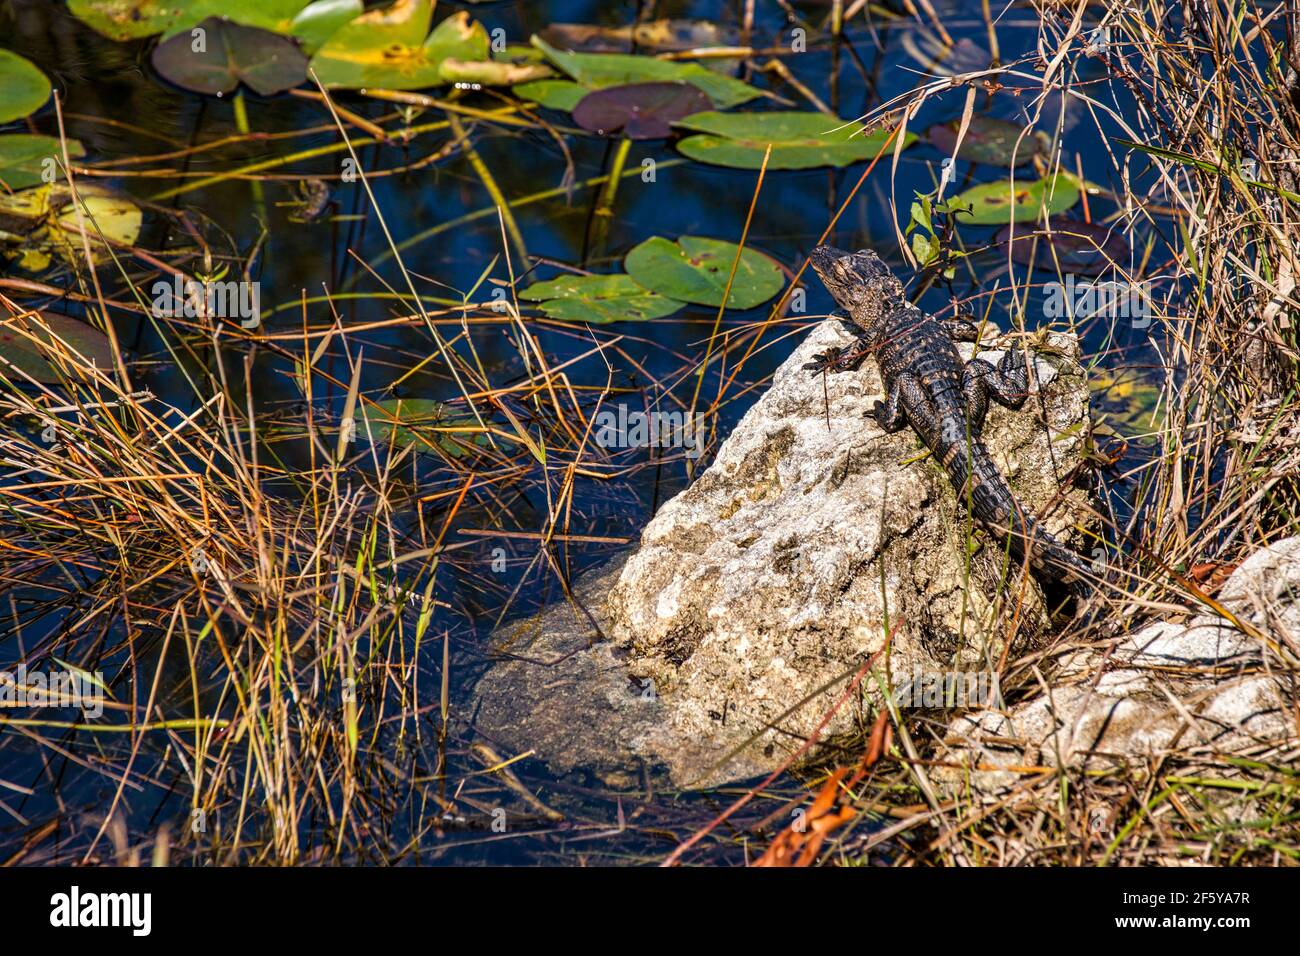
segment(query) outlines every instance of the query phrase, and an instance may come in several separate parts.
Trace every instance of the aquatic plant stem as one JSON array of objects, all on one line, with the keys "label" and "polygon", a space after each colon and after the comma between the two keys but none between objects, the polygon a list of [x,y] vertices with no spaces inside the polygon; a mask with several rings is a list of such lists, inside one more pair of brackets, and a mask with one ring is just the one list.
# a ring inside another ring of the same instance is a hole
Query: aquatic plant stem
[{"label": "aquatic plant stem", "polygon": [[465,155],[499,210],[507,231],[525,268],[528,263],[528,253],[522,234],[511,210],[509,203],[500,189],[486,164],[478,153],[467,136],[459,117],[454,114],[448,114],[448,121],[453,134],[462,145]]},{"label": "aquatic plant stem", "polygon": [[[232,102],[233,111],[236,128],[239,133],[246,136],[251,136],[252,132],[248,117],[244,96],[242,90],[237,93]],[[258,215],[263,223],[267,221],[264,187],[260,181],[254,180],[252,184],[252,192]]]},{"label": "aquatic plant stem", "polygon": [[614,204],[616,198],[619,182],[622,176],[630,150],[631,142],[629,138],[625,137],[620,140],[619,145],[615,153],[611,167],[601,192],[595,214],[597,216],[612,217]]},{"label": "aquatic plant stem", "polygon": [[631,146],[631,140],[624,136],[616,149],[610,169],[591,215],[590,226],[590,243],[584,255],[584,261],[603,256],[608,242],[609,229],[614,213],[614,206],[619,184]]}]

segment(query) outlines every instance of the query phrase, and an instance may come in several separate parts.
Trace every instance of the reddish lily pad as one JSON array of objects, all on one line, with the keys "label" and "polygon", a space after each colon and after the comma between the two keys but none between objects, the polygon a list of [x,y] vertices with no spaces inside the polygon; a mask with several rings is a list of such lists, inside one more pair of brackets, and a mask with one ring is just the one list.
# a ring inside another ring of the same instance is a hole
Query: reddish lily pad
[{"label": "reddish lily pad", "polygon": [[627,138],[635,140],[666,138],[672,132],[671,123],[690,115],[711,109],[712,102],[700,89],[686,82],[647,82],[610,87],[589,93],[573,108],[573,119],[580,127],[603,135],[621,129]]},{"label": "reddish lily pad", "polygon": [[272,95],[305,82],[308,59],[290,39],[261,29],[250,27],[210,16],[189,32],[180,33],[154,47],[152,65],[164,78],[184,89],[203,94],[220,95],[234,91],[242,81],[260,95]]},{"label": "reddish lily pad", "polygon": [[101,370],[113,369],[115,362],[110,342],[104,334],[86,323],[63,314],[41,311],[38,317],[13,315],[0,318],[0,371],[13,381],[25,380],[14,369],[20,370],[39,382],[49,384],[61,381],[58,363],[51,358],[65,355],[75,364],[80,364],[72,352],[78,353],[85,361]]},{"label": "reddish lily pad", "polygon": [[1098,275],[1121,264],[1128,256],[1130,246],[1117,230],[1063,216],[1051,217],[1048,228],[1030,229],[1023,225],[1016,227],[1008,225],[997,233],[996,243],[1011,243],[1011,258],[1018,263],[1048,270],[1083,275]]},{"label": "reddish lily pad", "polygon": [[[959,158],[972,162],[1015,168],[1027,164],[1037,155],[1047,155],[1050,150],[1050,138],[1041,131],[1025,132],[1025,127],[1020,124],[993,117],[977,116],[972,118],[957,153]],[[930,143],[943,154],[952,155],[962,121],[958,119],[932,126],[927,133]]]}]

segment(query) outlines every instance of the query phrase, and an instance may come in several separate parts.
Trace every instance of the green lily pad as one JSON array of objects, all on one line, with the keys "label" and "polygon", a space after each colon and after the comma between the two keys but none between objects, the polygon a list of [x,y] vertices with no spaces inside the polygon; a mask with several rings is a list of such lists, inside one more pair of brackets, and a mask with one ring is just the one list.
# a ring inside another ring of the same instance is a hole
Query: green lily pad
[{"label": "green lily pad", "polygon": [[633,140],[665,138],[671,134],[674,121],[709,108],[710,100],[701,90],[691,84],[679,82],[654,82],[610,87],[588,93],[573,110],[573,120],[582,128],[605,135],[622,129],[624,136]]},{"label": "green lily pad", "polygon": [[[673,125],[701,134],[686,137],[676,145],[688,157],[699,161],[745,169],[760,169],[768,144],[772,146],[768,169],[801,169],[822,166],[842,166],[877,156],[889,136],[889,131],[879,130],[864,134],[862,125],[853,121],[841,122],[818,112],[721,113],[704,111],[679,121]],[[917,137],[907,132],[902,146],[909,146]]]},{"label": "green lily pad", "polygon": [[290,23],[288,33],[300,39],[304,50],[313,52],[323,45],[333,34],[364,12],[363,0],[315,0],[296,14]]},{"label": "green lily pad", "polygon": [[80,219],[70,191],[64,184],[38,186],[10,194],[0,194],[0,218],[19,228],[6,230],[13,237],[6,242],[5,255],[10,258],[18,258],[22,267],[36,273],[48,267],[55,254],[72,264],[84,260],[85,248],[78,226],[80,221],[84,223],[94,266],[110,259],[104,239],[116,244],[133,245],[138,235],[142,220],[141,209],[126,198],[102,186],[85,184],[78,187],[81,215]]},{"label": "green lily pad", "polygon": [[1038,220],[1042,215],[1052,216],[1072,207],[1079,199],[1081,194],[1079,180],[1071,174],[1062,172],[1036,181],[1023,181],[1016,178],[1014,193],[1010,180],[974,186],[952,199],[952,206],[968,205],[972,207],[971,212],[958,211],[959,223],[975,225],[1001,225],[1011,222],[1028,222]]},{"label": "green lily pad", "polygon": [[35,195],[39,190],[26,189],[11,193],[0,190],[0,243],[19,243],[34,232],[44,221],[48,210],[46,203],[43,199]]},{"label": "green lily pad", "polygon": [[[22,380],[10,366],[16,367],[39,382],[49,384],[61,381],[56,364],[48,357],[52,352],[65,353],[65,347],[52,343],[56,337],[100,370],[109,370],[116,366],[109,340],[103,333],[81,321],[62,314],[42,311],[39,319],[30,316],[25,318],[15,316],[0,319],[0,372],[13,380]],[[20,328],[51,348],[43,348],[21,333]]]},{"label": "green lily pad", "polygon": [[5,49],[0,49],[0,123],[6,123],[27,116],[42,107],[52,92],[49,80],[38,68],[25,58]]},{"label": "green lily pad", "polygon": [[358,436],[370,435],[376,443],[391,443],[399,447],[414,445],[418,450],[429,452],[439,450],[453,457],[460,457],[469,453],[473,444],[487,445],[484,433],[456,432],[451,429],[479,427],[475,418],[457,413],[445,403],[429,399],[400,398],[361,404],[354,416]]},{"label": "green lily pad", "polygon": [[308,4],[306,0],[182,0],[176,6],[187,8],[172,27],[164,31],[163,40],[180,31],[187,32],[204,20],[213,17],[230,20],[243,26],[265,30],[279,34],[290,34],[293,22]]},{"label": "green lily pad", "polygon": [[[686,236],[674,241],[661,237],[653,237],[642,242],[628,253],[625,260],[625,270],[643,288],[680,301],[716,307],[721,304],[739,247],[728,241]],[[772,258],[747,247],[741,256],[727,303],[727,308],[748,309],[770,300],[784,285],[780,267]]]},{"label": "green lily pad", "polygon": [[702,90],[717,108],[726,109],[751,100],[761,95],[759,90],[734,78],[714,72],[698,64],[656,59],[648,56],[606,53],[578,53],[562,51],[552,46],[535,34],[531,39],[532,44],[543,52],[549,62],[574,81],[593,90],[613,86],[651,82],[687,82]]},{"label": "green lily pad", "polygon": [[[970,162],[1009,167],[1024,166],[1037,155],[1045,156],[1050,153],[1051,138],[1043,131],[1033,131],[1020,138],[1025,126],[995,117],[976,116],[971,118],[967,131],[957,152],[958,157]],[[932,126],[926,134],[932,146],[947,155],[952,155],[960,125],[960,119]]]},{"label": "green lily pad", "polygon": [[49,187],[22,189],[12,193],[0,191],[0,250],[6,259],[17,259],[22,267],[35,272],[47,268],[51,261],[49,255],[41,250],[41,239],[47,226],[49,213]]},{"label": "green lily pad", "polygon": [[512,92],[524,99],[531,101],[550,109],[571,112],[583,98],[590,93],[591,89],[579,83],[569,80],[544,79],[521,84],[513,88]]},{"label": "green lily pad", "polygon": [[326,86],[356,89],[374,88],[410,90],[453,82],[443,75],[444,61],[489,61],[489,39],[483,26],[462,10],[445,19],[429,32],[433,9],[432,0],[398,0],[391,6],[366,12],[336,31],[311,59],[311,67]]},{"label": "green lily pad", "polygon": [[[196,4],[182,0],[67,0],[70,12],[96,31],[112,40],[120,41],[151,36],[176,27]],[[202,20],[201,16],[190,22]]]},{"label": "green lily pad", "polygon": [[[26,134],[0,134],[0,184],[10,190],[19,190],[42,183],[47,159],[54,159],[57,166],[62,164],[62,145],[58,139],[46,136]],[[67,145],[69,158],[84,158],[85,151],[80,141],[69,139]],[[56,174],[62,179],[62,171]]]},{"label": "green lily pad", "polygon": [[542,310],[548,317],[561,320],[604,324],[616,321],[644,321],[670,315],[683,307],[684,303],[644,288],[628,274],[609,275],[565,275],[552,280],[535,283],[520,293],[520,298],[530,301],[540,301]]},{"label": "green lily pad", "polygon": [[[219,95],[232,92],[243,82],[260,95],[268,96],[299,85],[306,80],[307,58],[291,40],[271,32],[216,18],[207,18],[197,25],[192,33],[181,33],[155,46],[151,58],[153,66],[164,78],[183,89],[210,95]],[[202,46],[196,49],[201,38]]]},{"label": "green lily pad", "polygon": [[243,25],[289,34],[294,18],[308,5],[306,0],[69,0],[69,10],[89,26],[108,38],[120,41],[188,30],[209,17],[224,17]]}]

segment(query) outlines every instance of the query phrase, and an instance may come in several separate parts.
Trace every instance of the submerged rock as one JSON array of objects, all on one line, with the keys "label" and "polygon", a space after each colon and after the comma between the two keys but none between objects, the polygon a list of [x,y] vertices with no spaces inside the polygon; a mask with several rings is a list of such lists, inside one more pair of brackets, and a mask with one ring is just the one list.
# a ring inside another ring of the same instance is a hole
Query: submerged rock
[{"label": "submerged rock", "polygon": [[988,710],[962,715],[950,724],[943,761],[961,766],[938,773],[940,781],[984,792],[994,792],[1020,780],[1020,772],[998,768],[1059,767],[1087,770],[1142,764],[1175,751],[1184,758],[1294,745],[1300,738],[1296,715],[1294,677],[1268,666],[1277,659],[1265,642],[1279,636],[1294,654],[1300,630],[1300,536],[1261,550],[1236,568],[1217,598],[1229,612],[1265,636],[1251,636],[1216,615],[1201,615],[1185,623],[1155,622],[1122,639],[1107,659],[1104,647],[1078,650],[1062,661],[1049,692],[1000,711]]},{"label": "submerged rock", "polygon": [[[601,642],[586,615],[565,604],[503,630],[493,638],[516,657],[493,667],[480,684],[478,730],[519,751],[532,749],[558,771],[583,766],[608,774],[643,763],[662,766],[678,786],[705,786],[773,771],[818,728],[864,662],[883,645],[888,624],[896,624],[888,658],[891,674],[982,665],[1003,651],[989,635],[999,601],[1021,601],[1020,620],[1042,619],[1036,589],[996,546],[981,546],[946,478],[910,430],[888,436],[865,414],[882,394],[879,374],[870,360],[856,373],[814,377],[800,367],[816,353],[848,342],[848,334],[832,319],[815,328],[776,373],[770,389],[745,415],[705,473],[655,515],[633,554],[581,582],[576,591],[607,640]],[[1038,385],[1021,411],[991,408],[984,442],[1021,502],[1065,542],[1084,519],[1084,494],[1063,485],[1081,456],[1089,394],[1074,338],[1055,334],[1039,347],[1033,373]],[[862,693],[855,693],[825,723],[822,740],[854,731],[866,717]],[[980,352],[995,363],[1001,352]]]}]

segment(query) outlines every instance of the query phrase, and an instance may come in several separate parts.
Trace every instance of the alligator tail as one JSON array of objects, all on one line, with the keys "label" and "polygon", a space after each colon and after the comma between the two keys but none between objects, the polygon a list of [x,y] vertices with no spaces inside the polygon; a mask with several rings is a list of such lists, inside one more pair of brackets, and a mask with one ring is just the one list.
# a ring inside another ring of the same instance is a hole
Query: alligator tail
[{"label": "alligator tail", "polygon": [[1059,585],[1077,600],[1094,594],[1096,576],[1089,563],[1073,550],[1060,542],[1020,506],[981,442],[962,442],[944,457],[946,470],[960,500],[969,503],[973,517],[986,530],[1007,546],[1013,560],[1022,566],[1026,560],[1040,582]]}]

